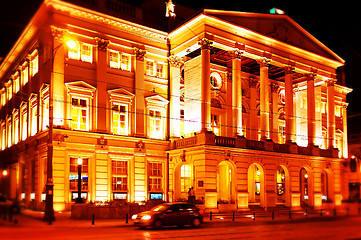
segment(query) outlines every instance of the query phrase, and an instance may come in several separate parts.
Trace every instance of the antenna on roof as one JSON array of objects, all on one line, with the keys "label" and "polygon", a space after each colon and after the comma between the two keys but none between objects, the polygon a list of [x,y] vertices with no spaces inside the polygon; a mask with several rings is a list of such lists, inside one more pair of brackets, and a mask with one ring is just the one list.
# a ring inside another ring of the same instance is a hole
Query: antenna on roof
[{"label": "antenna on roof", "polygon": [[281,15],[286,13],[282,10],[277,8],[272,8],[271,10],[270,8],[270,13],[273,14],[278,14]]}]

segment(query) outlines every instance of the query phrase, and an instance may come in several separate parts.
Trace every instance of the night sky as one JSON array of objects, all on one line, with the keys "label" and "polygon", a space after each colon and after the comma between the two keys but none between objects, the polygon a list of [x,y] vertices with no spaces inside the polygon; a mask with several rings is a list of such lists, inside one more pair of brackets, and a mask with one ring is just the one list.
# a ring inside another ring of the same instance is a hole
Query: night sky
[{"label": "night sky", "polygon": [[[301,1],[277,1],[271,0],[267,1],[261,0],[221,0],[215,1],[203,0],[199,1],[195,0],[173,0],[177,14],[177,4],[182,4],[188,7],[198,10],[205,8],[246,12],[268,13],[271,8],[276,7],[283,10],[289,16],[320,41],[346,61],[345,69],[346,75],[346,85],[354,90],[349,94],[347,99],[350,104],[348,108],[348,115],[361,114],[361,21],[360,17],[361,13],[361,9],[357,1],[320,1]],[[5,57],[31,18],[42,2],[41,0],[12,0],[2,2],[0,9],[0,24],[1,38],[0,57]],[[143,0],[126,0],[135,5],[139,5]],[[158,0],[164,2],[167,0]]]}]

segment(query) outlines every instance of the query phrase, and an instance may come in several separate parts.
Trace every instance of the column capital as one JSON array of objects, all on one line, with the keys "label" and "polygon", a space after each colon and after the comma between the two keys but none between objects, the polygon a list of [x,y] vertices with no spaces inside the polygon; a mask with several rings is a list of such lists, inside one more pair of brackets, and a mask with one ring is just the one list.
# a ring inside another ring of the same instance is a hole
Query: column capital
[{"label": "column capital", "polygon": [[278,91],[279,87],[278,83],[274,82],[273,81],[270,85],[272,94],[273,93],[276,93]]},{"label": "column capital", "polygon": [[252,88],[256,88],[257,87],[257,83],[258,83],[257,79],[253,78],[249,78],[249,87]]},{"label": "column capital", "polygon": [[285,70],[285,74],[293,74],[294,69],[295,69],[293,66],[289,65],[282,68]]},{"label": "column capital", "polygon": [[327,87],[334,86],[334,85],[337,81],[337,79],[327,79],[326,82]]},{"label": "column capital", "polygon": [[243,54],[245,52],[239,49],[232,49],[234,50],[229,50],[228,52],[230,56],[234,59],[241,59],[241,57]]},{"label": "column capital", "polygon": [[312,80],[313,82],[315,78],[315,77],[317,74],[313,72],[309,73],[306,73],[305,75],[307,82]]},{"label": "column capital", "polygon": [[102,39],[98,37],[95,37],[96,44],[98,48],[99,51],[103,51],[103,52],[107,51],[107,48],[110,42],[109,40]]},{"label": "column capital", "polygon": [[271,60],[265,57],[263,58],[261,58],[257,60],[257,61],[261,68],[264,67],[268,67],[269,64]]},{"label": "column capital", "polygon": [[144,61],[144,57],[146,53],[146,52],[145,50],[134,47],[133,50],[134,48],[134,53],[136,57],[136,60]]},{"label": "column capital", "polygon": [[212,44],[213,44],[213,41],[206,38],[202,38],[202,39],[198,41],[198,45],[200,45],[202,50],[207,49],[205,50],[209,50],[210,49]]},{"label": "column capital", "polygon": [[58,42],[62,43],[65,35],[68,34],[68,29],[63,29],[52,25],[50,26],[51,32],[51,33],[54,39],[60,41]]},{"label": "column capital", "polygon": [[180,68],[184,65],[184,59],[180,57],[172,55],[168,57],[168,61],[170,65],[170,66]]}]

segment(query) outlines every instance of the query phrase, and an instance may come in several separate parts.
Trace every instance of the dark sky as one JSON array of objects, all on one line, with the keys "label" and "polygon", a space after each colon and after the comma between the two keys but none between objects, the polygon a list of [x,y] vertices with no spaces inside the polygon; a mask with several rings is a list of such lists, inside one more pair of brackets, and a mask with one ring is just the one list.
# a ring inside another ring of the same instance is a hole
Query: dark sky
[{"label": "dark sky", "polygon": [[[202,8],[207,8],[248,12],[268,13],[271,8],[276,7],[282,9],[289,16],[309,32],[346,61],[345,69],[346,73],[346,85],[354,90],[348,97],[349,106],[348,111],[348,115],[361,114],[361,21],[360,17],[361,13],[361,9],[357,1],[323,1],[313,0],[298,1],[288,0],[277,1],[271,0],[267,1],[261,0],[220,0],[216,1],[212,0],[172,0],[176,4],[182,4],[188,7],[198,10]],[[0,56],[4,58],[15,42],[26,25],[42,2],[41,0],[13,0],[11,1],[3,1],[0,10],[0,23],[1,39]],[[126,0],[135,4],[140,4],[143,0]],[[164,2],[167,0],[160,0],[159,1]]]}]

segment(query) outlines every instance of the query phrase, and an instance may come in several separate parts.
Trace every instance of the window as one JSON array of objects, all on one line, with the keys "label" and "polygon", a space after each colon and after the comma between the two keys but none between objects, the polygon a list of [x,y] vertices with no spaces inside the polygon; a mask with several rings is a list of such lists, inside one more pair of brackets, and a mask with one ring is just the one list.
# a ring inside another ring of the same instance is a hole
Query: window
[{"label": "window", "polygon": [[44,98],[43,97],[42,110],[42,129],[43,131],[47,129],[47,126],[49,126],[49,98],[48,96]]},{"label": "window", "polygon": [[39,69],[39,65],[38,62],[39,60],[37,52],[36,53],[36,54],[31,61],[31,76],[33,76],[37,73]]},{"label": "window", "polygon": [[13,86],[14,84],[14,93],[17,93],[20,89],[20,78],[18,74],[14,77]]},{"label": "window", "polygon": [[25,140],[27,138],[28,130],[28,115],[26,102],[24,105],[23,103],[20,109],[21,109],[21,140]]},{"label": "window", "polygon": [[6,124],[7,122],[6,126],[7,130],[6,128],[7,142],[7,147],[11,147],[12,143],[12,133],[11,131],[12,127],[11,116],[8,116],[7,119]]},{"label": "window", "polygon": [[145,63],[146,71],[146,75],[153,76],[155,76],[159,78],[165,78],[165,68],[163,63],[157,62],[150,60],[146,60],[146,65]]},{"label": "window", "polygon": [[92,52],[93,50],[92,45],[84,43],[76,42],[76,46],[73,48],[68,48],[68,57],[71,59],[80,60],[84,62],[87,62],[92,63],[93,57]]},{"label": "window", "polygon": [[6,89],[7,91],[7,100],[10,101],[12,97],[12,87],[11,82],[10,82],[7,87]]},{"label": "window", "polygon": [[19,111],[17,110],[16,109],[13,113],[13,120],[14,132],[13,130],[14,134],[14,144],[17,144],[19,141]]},{"label": "window", "polygon": [[164,65],[159,63],[157,64],[156,65],[156,76],[160,78],[164,78]]},{"label": "window", "polygon": [[[112,188],[113,192],[125,192],[125,194],[128,190],[127,185],[128,187],[127,180],[127,161],[121,160],[112,160]],[[115,195],[118,196],[119,198],[123,195]]]},{"label": "window", "polygon": [[6,147],[6,133],[5,122],[3,121],[2,120],[1,125],[1,148],[3,151]]},{"label": "window", "polygon": [[7,99],[6,98],[6,91],[4,87],[1,91],[1,106],[5,106],[6,104]]},{"label": "window", "polygon": [[78,97],[72,97],[72,106],[71,115],[72,119],[71,128],[74,130],[81,130],[86,131],[89,129],[88,126],[88,99],[86,99]]},{"label": "window", "polygon": [[149,162],[148,165],[149,186],[149,191],[152,192],[162,192],[162,163],[154,162]]},{"label": "window", "polygon": [[37,106],[36,97],[34,97],[33,100],[29,101],[31,102],[30,115],[31,132],[30,135],[33,136],[36,134],[38,129],[37,130],[38,116],[38,111]]},{"label": "window", "polygon": [[149,110],[149,128],[150,136],[148,137],[152,138],[161,139],[162,137],[162,123],[161,112],[158,110]]},{"label": "window", "polygon": [[130,55],[122,53],[121,56],[121,69],[126,71],[130,71],[131,70],[130,65]]},{"label": "window", "polygon": [[152,61],[148,61],[147,59],[146,64],[146,75],[153,76],[154,76],[154,67],[155,63]]},{"label": "window", "polygon": [[114,134],[123,135],[128,135],[128,114],[127,107],[128,106],[115,103],[114,102],[112,107],[113,127],[113,132]]},{"label": "window", "polygon": [[213,89],[220,89],[222,86],[222,82],[223,84],[222,78],[220,74],[216,72],[212,72],[210,76],[210,82]]},{"label": "window", "polygon": [[341,117],[341,106],[335,106],[335,114],[337,117]]},{"label": "window", "polygon": [[[72,191],[77,191],[78,189],[78,158],[70,158],[70,162],[69,181],[69,190]],[[81,190],[84,191],[88,191],[88,169],[89,159],[85,158],[82,159],[81,172]]]},{"label": "window", "polygon": [[220,134],[220,123],[219,116],[217,115],[212,114],[211,117],[211,125],[213,133],[217,136],[221,135]]},{"label": "window", "polygon": [[23,68],[21,72],[22,85],[24,86],[28,81],[29,79],[29,69],[27,65],[23,66]]},{"label": "window", "polygon": [[120,52],[109,50],[109,55],[110,67],[113,68],[119,69],[120,68],[119,53]]},{"label": "window", "polygon": [[193,186],[193,166],[188,164],[184,164],[186,165],[182,165],[181,170],[181,192],[188,192],[188,189]]}]

